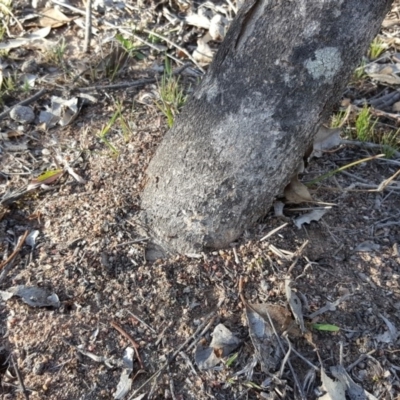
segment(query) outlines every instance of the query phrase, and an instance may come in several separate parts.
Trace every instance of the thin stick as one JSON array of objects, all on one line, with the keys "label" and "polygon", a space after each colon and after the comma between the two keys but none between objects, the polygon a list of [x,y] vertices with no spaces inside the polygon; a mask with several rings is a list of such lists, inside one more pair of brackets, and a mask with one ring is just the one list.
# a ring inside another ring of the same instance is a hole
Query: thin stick
[{"label": "thin stick", "polygon": [[117,84],[112,85],[96,86],[87,87],[78,89],[82,92],[88,92],[98,90],[116,90],[128,88],[133,87],[139,87],[154,83],[156,82],[156,78],[144,78],[146,79],[138,80],[133,82]]},{"label": "thin stick", "polygon": [[297,263],[305,247],[308,245],[309,241],[310,240],[306,240],[295,253],[294,256],[295,258],[292,263],[288,270],[287,274],[289,275],[292,271]]},{"label": "thin stick", "polygon": [[262,241],[263,241],[270,237],[276,233],[280,230],[288,225],[287,221],[286,223],[285,223],[278,227],[272,230],[266,235],[259,240]]},{"label": "thin stick", "polygon": [[344,349],[343,341],[340,341],[339,344],[339,363],[342,367],[343,365],[343,347]]},{"label": "thin stick", "polygon": [[[200,333],[199,335],[199,339],[192,342],[192,344],[188,346],[187,351],[191,350],[198,342],[210,328],[214,322],[216,317],[214,316],[215,317],[211,318],[209,322],[205,327]],[[175,358],[178,353],[177,351],[173,354],[174,358]]]},{"label": "thin stick", "polygon": [[[383,146],[379,144],[368,142],[357,141],[351,140],[343,140],[342,139],[341,144],[348,145],[350,145],[367,148],[372,149],[376,149],[381,151]],[[400,158],[400,152],[396,151],[393,151],[393,155],[397,156],[396,157],[396,158]]]},{"label": "thin stick", "polygon": [[204,74],[205,72],[205,71],[192,56],[187,50],[176,44],[171,40],[163,35],[157,33],[153,31],[147,29],[143,29],[143,32],[153,35],[165,41],[173,46],[185,54]]},{"label": "thin stick", "polygon": [[47,91],[47,89],[42,89],[34,95],[20,102],[6,110],[1,113],[0,114],[0,120],[6,117],[15,106],[22,105],[27,105],[35,101],[44,95]]},{"label": "thin stick", "polygon": [[352,167],[365,162],[378,159],[384,157],[384,154],[379,154],[377,155],[361,159],[345,165],[334,170],[324,174],[310,181],[305,183],[306,186],[310,186],[315,184],[336,174],[344,170]]},{"label": "thin stick", "polygon": [[238,10],[236,6],[234,6],[232,2],[230,1],[232,0],[227,0],[227,2],[232,9],[235,15],[236,13],[237,15]]},{"label": "thin stick", "polygon": [[73,11],[84,16],[86,16],[86,11],[81,10],[75,7],[65,3],[61,1],[55,0],[51,0],[51,2],[58,5],[62,7],[64,7]]},{"label": "thin stick", "polygon": [[[89,87],[79,88],[79,91],[84,92],[88,92],[96,90],[115,90],[128,88],[133,87],[139,87],[143,86],[157,82],[157,78],[144,78],[146,79],[138,80],[133,82],[101,86],[93,86]],[[176,76],[191,65],[187,63],[176,69],[171,73]]]},{"label": "thin stick", "polygon": [[22,377],[13,356],[11,356],[11,360],[13,365],[14,370],[18,380],[21,392],[22,392],[26,400],[29,400],[29,395],[27,391],[23,382]]},{"label": "thin stick", "polygon": [[292,350],[291,342],[289,340],[287,336],[287,335],[286,331],[282,336],[286,341],[288,345],[288,350],[282,362],[278,377],[281,379],[284,372],[285,365],[289,358]]},{"label": "thin stick", "polygon": [[27,229],[23,235],[21,239],[20,239],[13,252],[8,258],[9,259],[5,260],[1,265],[0,263],[0,270],[1,270],[10,262],[11,262],[18,253],[20,249],[24,243],[26,238],[28,235],[29,231]]},{"label": "thin stick", "polygon": [[22,33],[23,31],[24,33],[24,29],[22,25],[12,12],[9,7],[5,6],[6,10],[6,14],[7,12],[15,21],[19,27]]},{"label": "thin stick", "polygon": [[366,358],[376,352],[376,349],[374,349],[367,353],[361,354],[361,356],[354,362],[347,367],[346,370],[349,372],[356,366]]},{"label": "thin stick", "polygon": [[169,365],[168,366],[167,368],[168,372],[169,380],[171,396],[173,400],[177,400],[176,395],[175,397],[174,384],[172,377],[172,376]]},{"label": "thin stick", "polygon": [[307,359],[298,352],[293,348],[290,350],[298,357],[306,363],[312,368],[316,371],[319,371],[319,368],[313,364]]},{"label": "thin stick", "polygon": [[136,319],[140,322],[146,327],[154,333],[155,333],[157,332],[141,319],[130,311],[128,310],[127,310],[129,314],[131,314],[132,317]]},{"label": "thin stick", "polygon": [[143,362],[139,353],[138,350],[140,347],[132,337],[120,326],[114,321],[111,321],[110,323],[114,328],[115,329],[128,340],[129,340],[132,345],[133,346],[140,365],[141,369],[145,370],[145,368]]},{"label": "thin stick", "polygon": [[214,320],[216,312],[214,311],[208,315],[203,323],[199,325],[195,332],[167,359],[168,361],[161,367],[150,377],[137,389],[134,392],[128,400],[132,400],[137,393],[150,382],[158,377],[159,375],[169,364],[182,350],[190,341],[198,335],[206,325],[209,325],[209,320],[211,319],[210,324]]},{"label": "thin stick", "polygon": [[150,238],[147,237],[142,237],[144,238],[141,238],[134,240],[124,242],[116,245],[115,247],[121,247],[126,245],[138,243],[146,241]]},{"label": "thin stick", "polygon": [[[300,395],[302,399],[306,399],[306,397],[302,387],[299,382],[297,376],[291,363],[288,359],[287,362],[292,374],[296,385],[299,391]],[[243,293],[243,277],[241,277],[240,276],[238,292],[239,290],[239,296],[244,306],[250,308],[253,312],[257,313],[257,311],[253,309],[253,308],[246,300]],[[276,330],[273,322],[270,316],[268,310],[266,313],[269,323],[272,328],[282,353],[286,353],[284,347]]]},{"label": "thin stick", "polygon": [[182,351],[179,354],[186,362],[189,367],[190,368],[194,375],[198,375],[198,374],[193,365],[190,359],[187,354]]},{"label": "thin stick", "polygon": [[[155,45],[148,41],[142,38],[138,35],[137,34],[133,34],[133,37],[138,40],[150,47],[159,52],[161,52],[159,48]],[[169,58],[173,60],[179,64],[182,64],[183,62],[183,61],[170,54],[166,52],[165,51],[165,55]]]},{"label": "thin stick", "polygon": [[[138,35],[127,30],[120,26],[117,26],[106,21],[104,21],[105,24],[119,30],[120,32],[125,34],[129,36],[133,36],[136,39],[140,41],[151,48],[159,52],[161,52],[160,48],[148,41],[142,38]],[[183,61],[173,56],[168,53],[165,53],[167,57],[171,58],[173,60],[179,64],[183,64]]]},{"label": "thin stick", "polygon": [[233,247],[233,250],[232,248],[234,255],[235,263],[239,265],[240,263],[240,261],[238,257],[237,252],[235,247]]},{"label": "thin stick", "polygon": [[0,275],[0,284],[3,283],[11,269],[16,265],[16,260],[13,260],[13,261],[7,264],[6,267],[4,267]]},{"label": "thin stick", "polygon": [[85,36],[84,47],[83,49],[84,53],[89,53],[90,51],[91,29],[92,25],[91,17],[92,15],[92,0],[85,0],[87,1],[86,7],[86,11],[85,32]]},{"label": "thin stick", "polygon": [[384,190],[398,175],[400,175],[400,168],[396,173],[389,178],[385,180],[380,184],[376,190],[378,192],[380,192]]}]

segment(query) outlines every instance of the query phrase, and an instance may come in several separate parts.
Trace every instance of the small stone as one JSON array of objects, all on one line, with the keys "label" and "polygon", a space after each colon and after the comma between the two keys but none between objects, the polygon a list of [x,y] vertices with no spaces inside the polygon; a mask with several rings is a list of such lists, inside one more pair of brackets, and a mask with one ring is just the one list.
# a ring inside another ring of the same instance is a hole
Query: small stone
[{"label": "small stone", "polygon": [[365,369],[361,369],[358,373],[358,379],[362,381],[366,380],[368,377],[368,373]]},{"label": "small stone", "polygon": [[28,123],[32,122],[35,118],[35,115],[33,111],[30,107],[26,106],[17,105],[12,109],[10,113],[10,117],[14,120],[20,123]]},{"label": "small stone", "polygon": [[36,375],[42,375],[44,371],[45,367],[45,364],[42,362],[36,361],[33,368],[32,372]]},{"label": "small stone", "polygon": [[38,66],[35,60],[36,59],[29,59],[23,63],[21,67],[21,71],[25,73],[34,73],[38,71]]}]

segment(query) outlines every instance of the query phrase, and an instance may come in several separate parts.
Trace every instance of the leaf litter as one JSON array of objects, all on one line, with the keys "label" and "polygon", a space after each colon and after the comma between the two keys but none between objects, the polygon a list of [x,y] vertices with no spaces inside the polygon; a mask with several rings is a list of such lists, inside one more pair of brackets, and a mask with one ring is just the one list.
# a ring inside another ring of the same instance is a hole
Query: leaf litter
[{"label": "leaf litter", "polygon": [[[399,236],[397,219],[398,195],[394,185],[383,185],[381,194],[340,189],[362,182],[384,182],[389,175],[396,184],[396,167],[380,161],[354,166],[352,176],[339,174],[329,177],[310,192],[297,175],[295,210],[282,203],[279,214],[285,224],[270,214],[230,248],[192,259],[183,257],[146,263],[144,241],[135,228],[140,189],[146,166],[166,128],[155,104],[141,101],[158,88],[154,84],[165,66],[163,51],[178,64],[197,61],[181,73],[185,86],[195,85],[202,67],[207,67],[240,4],[193,4],[173,2],[167,5],[94,2],[92,54],[82,61],[80,53],[86,24],[76,18],[85,14],[82,3],[56,2],[49,21],[27,15],[22,2],[15,2],[14,14],[27,32],[22,33],[12,17],[7,26],[12,36],[1,43],[14,57],[1,76],[2,84],[31,57],[36,58],[35,86],[47,88],[29,103],[35,119],[8,120],[9,111],[26,96],[22,90],[6,98],[4,112],[0,114],[2,165],[0,180],[3,206],[8,206],[0,221],[2,312],[7,319],[4,349],[15,356],[32,398],[145,398],[292,398],[294,390],[316,399],[323,372],[316,378],[315,348],[329,360],[327,368],[350,394],[365,388],[381,398],[392,398],[399,387],[396,347],[399,339],[396,327],[399,320],[399,259],[395,249]],[[399,119],[394,104],[399,101],[390,85],[397,85],[396,53],[386,53],[364,69],[378,88],[371,94],[349,88],[354,105],[370,102],[375,112],[391,121]],[[312,178],[360,157],[368,148],[342,141],[339,129],[326,130],[315,138],[311,161],[298,174]],[[108,137],[118,154],[111,156],[95,136],[114,113],[115,99],[121,99],[131,132],[128,138],[120,125],[111,126]],[[319,217],[305,215],[299,223],[300,204],[321,201],[338,205]],[[113,39],[120,33],[146,56],[141,60],[121,53]],[[201,344],[217,363],[211,370],[202,370],[192,363]],[[344,375],[331,352],[340,340],[346,344],[346,365],[355,365]],[[136,376],[140,368],[128,337],[139,345],[146,371]],[[8,394],[13,397],[18,381],[10,375],[1,376]],[[327,327],[322,318],[340,331],[310,331],[308,321]],[[248,280],[243,290],[247,303],[239,302],[237,285],[243,275]],[[368,241],[377,245],[372,252],[355,250],[358,244]],[[385,364],[387,373],[376,380],[372,369]],[[360,353],[369,354],[379,347],[379,361],[366,355],[359,363]],[[26,187],[37,180],[39,191],[27,193]],[[56,39],[62,34],[69,40],[65,50]],[[127,336],[110,329],[114,320]],[[115,358],[124,353],[129,352],[126,364]],[[43,31],[31,22],[49,24]],[[50,113],[49,119],[39,119],[44,110]],[[397,3],[387,21],[396,17]],[[31,233],[20,240],[22,232],[28,228]],[[390,25],[391,34],[396,36],[396,25]],[[136,85],[132,76],[145,82]],[[17,292],[22,301],[11,299]],[[308,239],[308,247],[297,246]],[[133,20],[136,31],[128,29]],[[296,285],[296,294],[288,283]]]}]

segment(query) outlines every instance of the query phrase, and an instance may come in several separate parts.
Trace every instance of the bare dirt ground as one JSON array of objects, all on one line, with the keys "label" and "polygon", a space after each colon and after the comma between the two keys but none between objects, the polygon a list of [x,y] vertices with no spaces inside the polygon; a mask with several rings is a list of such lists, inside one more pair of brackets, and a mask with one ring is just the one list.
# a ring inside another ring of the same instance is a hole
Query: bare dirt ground
[{"label": "bare dirt ground", "polygon": [[[63,66],[56,65],[38,48],[18,48],[9,53],[15,58],[4,58],[18,70],[27,59],[37,59],[39,82],[33,92],[16,91],[4,97],[3,111],[44,87],[49,92],[30,105],[37,116],[34,122],[23,125],[6,116],[0,122],[1,132],[17,132],[1,146],[0,194],[14,193],[40,174],[68,161],[83,182],[79,182],[66,172],[56,181],[2,205],[0,225],[0,289],[3,293],[19,285],[42,288],[58,296],[59,302],[55,307],[32,307],[17,296],[1,301],[0,390],[3,399],[113,399],[123,370],[122,359],[125,349],[136,345],[141,359],[135,357],[131,374],[132,387],[125,398],[179,399],[299,399],[296,378],[308,400],[322,396],[320,365],[329,373],[330,368],[342,364],[355,383],[379,399],[400,399],[400,190],[396,178],[382,191],[373,190],[399,170],[399,159],[367,161],[322,181],[311,188],[314,199],[334,205],[320,220],[297,228],[292,220],[314,206],[306,205],[285,206],[286,219],[275,217],[272,211],[228,249],[202,255],[198,258],[176,257],[150,262],[145,259],[146,239],[140,235],[136,219],[140,204],[140,190],[148,163],[167,128],[165,117],[155,104],[159,86],[155,83],[117,90],[97,88],[89,93],[98,100],[82,107],[76,119],[66,126],[45,127],[38,120],[39,111],[49,105],[52,94],[68,99],[77,95],[82,87],[124,83],[157,76],[157,70],[164,62],[162,53],[143,48],[144,59],[131,58],[113,82],[101,70],[95,78],[86,76],[87,82],[73,87],[72,80],[78,64],[100,66],[94,62],[113,51],[112,43],[101,44],[104,54],[81,56],[82,30],[71,23],[51,30],[50,40],[64,35],[68,45]],[[260,367],[249,331],[244,304],[240,296],[240,281],[245,299],[252,304],[275,304],[288,311],[284,281],[289,275],[302,304],[307,332],[289,335],[291,346],[302,358],[292,351],[288,357],[293,370],[281,359],[276,369],[267,372]],[[240,340],[236,359],[222,362],[208,370],[199,370],[194,355],[197,342],[205,346],[212,340],[211,333],[220,322]],[[152,4],[127,2],[131,8],[93,14],[100,30],[108,19],[119,25],[125,12],[134,20],[143,22],[147,14],[150,27],[166,21],[162,6],[178,17],[187,11],[186,3]],[[344,145],[311,162],[302,178],[308,181],[352,162],[375,154],[373,150],[357,146]],[[349,85],[348,96],[352,101],[382,93],[382,87],[366,78],[361,85]],[[174,34],[173,40],[193,54],[199,29],[191,27]],[[98,136],[115,113],[117,101],[129,126],[128,136],[120,120],[115,122],[107,135],[109,145]],[[188,93],[198,80],[194,64],[181,76]],[[337,332],[315,330],[314,323],[327,323],[340,328]],[[30,4],[18,3],[13,9],[16,18],[22,18]],[[379,123],[397,129],[398,121],[387,115]],[[169,45],[168,52],[186,61],[181,51]],[[260,239],[285,222],[289,223],[264,241]],[[31,238],[18,248],[18,240],[26,231]],[[328,304],[330,309],[310,319],[311,314]],[[397,20],[398,3],[387,20]],[[84,4],[77,1],[72,6],[84,11]],[[384,93],[397,91],[394,84]],[[391,50],[396,51],[397,43],[394,39]],[[17,247],[16,257],[9,258]]]}]

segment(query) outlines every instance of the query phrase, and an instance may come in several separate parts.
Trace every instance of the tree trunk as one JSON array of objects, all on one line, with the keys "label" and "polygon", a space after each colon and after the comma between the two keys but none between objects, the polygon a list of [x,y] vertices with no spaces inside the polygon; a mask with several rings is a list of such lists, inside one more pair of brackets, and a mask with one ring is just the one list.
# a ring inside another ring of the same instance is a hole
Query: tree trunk
[{"label": "tree trunk", "polygon": [[148,178],[142,196],[142,222],[156,242],[169,252],[196,253],[208,248],[216,249],[227,246],[238,238],[244,230],[267,212],[275,198],[287,184],[319,127],[339,98],[347,82],[379,28],[393,0],[247,0],[233,22],[206,75],[163,140],[148,168]]}]

